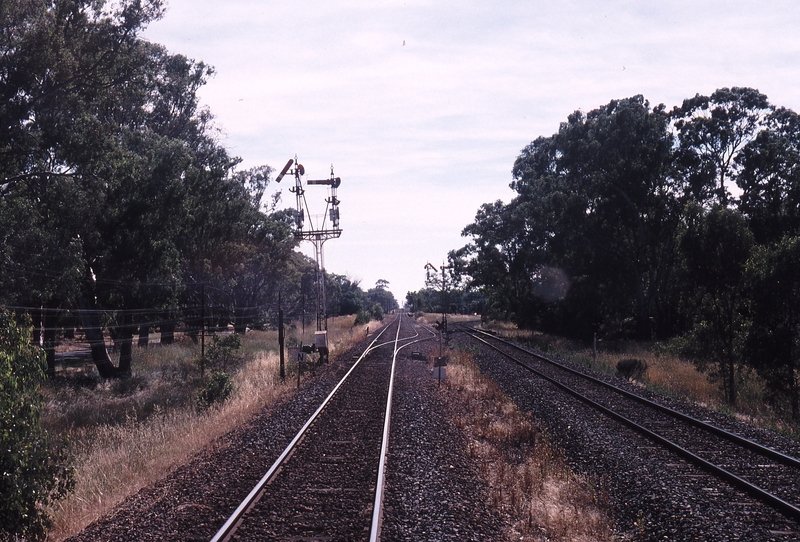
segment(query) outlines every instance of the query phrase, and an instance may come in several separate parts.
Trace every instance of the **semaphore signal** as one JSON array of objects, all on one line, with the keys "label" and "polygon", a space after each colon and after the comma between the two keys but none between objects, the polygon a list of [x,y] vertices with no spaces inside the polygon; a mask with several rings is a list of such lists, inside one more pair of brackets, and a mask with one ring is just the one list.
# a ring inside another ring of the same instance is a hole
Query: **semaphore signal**
[{"label": "semaphore signal", "polygon": [[[341,178],[335,177],[332,165],[330,179],[318,180],[308,180],[307,185],[321,185],[330,187],[330,196],[325,199],[326,205],[325,213],[315,223],[314,216],[310,214],[301,177],[305,175],[305,169],[296,157],[289,160],[276,178],[275,182],[280,182],[287,173],[295,177],[295,185],[289,189],[296,197],[295,236],[302,240],[311,241],[315,249],[316,271],[316,328],[314,348],[320,353],[320,362],[327,361],[328,355],[327,328],[327,305],[325,289],[325,277],[323,245],[326,240],[340,237],[342,231],[339,225],[339,206],[340,201],[337,196],[337,190],[341,183]],[[306,217],[308,217],[308,227],[306,227]]]}]

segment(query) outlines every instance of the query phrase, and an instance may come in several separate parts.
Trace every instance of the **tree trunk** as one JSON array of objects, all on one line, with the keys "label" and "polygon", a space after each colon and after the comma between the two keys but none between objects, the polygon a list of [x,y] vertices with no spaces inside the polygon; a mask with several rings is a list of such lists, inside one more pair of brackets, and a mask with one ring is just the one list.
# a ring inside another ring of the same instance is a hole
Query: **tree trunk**
[{"label": "tree trunk", "polygon": [[119,336],[118,337],[119,326],[111,326],[107,329],[112,340],[112,353],[118,353],[120,349]]},{"label": "tree trunk", "polygon": [[193,322],[189,324],[186,333],[195,345],[199,343],[199,338],[200,328]]},{"label": "tree trunk", "polygon": [[727,352],[726,355],[727,369],[728,389],[729,393],[728,402],[730,406],[735,406],[737,397],[736,391],[735,372],[735,358],[734,349],[735,321],[736,303],[733,301],[727,305],[725,310],[726,318],[725,324],[723,328],[723,332],[725,336],[726,348]]},{"label": "tree trunk", "polygon": [[141,324],[139,328],[138,335],[138,341],[137,346],[141,348],[147,348],[149,344],[149,338],[150,326],[146,324]]},{"label": "tree trunk", "polygon": [[43,334],[43,347],[46,355],[47,369],[47,376],[51,377],[55,376],[55,357],[56,337],[57,309],[44,309],[42,320],[44,329]]},{"label": "tree trunk", "polygon": [[120,354],[118,369],[119,376],[131,377],[132,353],[132,339],[135,328],[132,324],[132,314],[127,311],[123,317],[123,325],[117,328],[117,337]]},{"label": "tree trunk", "polygon": [[92,351],[92,358],[102,378],[111,378],[117,376],[117,369],[113,364],[108,354],[99,320],[93,306],[88,303],[85,298],[81,297],[78,301],[83,329]]},{"label": "tree trunk", "polygon": [[735,364],[732,359],[728,359],[726,363],[727,367],[728,395],[728,404],[731,406],[735,406],[736,402],[735,375]]},{"label": "tree trunk", "polygon": [[235,307],[234,310],[234,331],[239,334],[244,335],[246,331],[247,321],[244,309]]},{"label": "tree trunk", "polygon": [[171,322],[167,323],[163,323],[161,326],[161,345],[170,345],[174,343],[174,336],[175,324]]}]

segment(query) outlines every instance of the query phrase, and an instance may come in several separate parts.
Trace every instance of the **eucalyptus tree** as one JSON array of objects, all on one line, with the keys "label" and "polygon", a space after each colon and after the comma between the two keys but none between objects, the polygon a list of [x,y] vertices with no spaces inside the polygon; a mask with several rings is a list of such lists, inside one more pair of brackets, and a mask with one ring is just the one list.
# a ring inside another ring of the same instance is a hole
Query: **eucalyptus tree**
[{"label": "eucalyptus tree", "polygon": [[671,170],[673,143],[669,130],[669,116],[662,105],[653,109],[640,95],[615,101],[588,113],[574,112],[553,136],[538,138],[525,148],[514,163],[512,188],[519,194],[507,206],[499,202],[482,206],[474,222],[462,232],[474,239],[461,252],[470,262],[472,279],[486,290],[488,303],[495,303],[514,313],[518,321],[530,323],[537,319],[527,311],[543,311],[565,323],[569,320],[572,333],[584,334],[601,325],[610,333],[634,333],[647,338],[663,332],[670,326],[671,292],[676,251],[675,240],[680,224],[682,182]]},{"label": "eucalyptus tree", "polygon": [[268,215],[259,212],[252,225],[238,243],[232,245],[238,249],[226,263],[225,277],[220,279],[220,283],[228,286],[232,293],[234,320],[234,327],[237,332],[243,333],[248,325],[267,321],[269,312],[278,309],[279,292],[288,269],[290,258],[297,242],[293,232],[293,217],[290,212],[274,211]]},{"label": "eucalyptus tree", "polygon": [[441,293],[431,288],[426,287],[416,291],[410,291],[406,293],[405,304],[410,311],[417,312],[436,312],[440,307]]},{"label": "eucalyptus tree", "polygon": [[[470,285],[481,289],[487,299],[485,309],[488,316],[530,323],[531,276],[542,262],[543,239],[535,234],[536,227],[547,222],[536,222],[536,211],[529,212],[530,208],[541,200],[526,200],[518,196],[507,205],[500,201],[483,204],[477,211],[474,222],[463,229],[462,235],[472,237],[471,243],[451,254],[450,260],[455,273],[468,276]],[[433,283],[430,287],[439,287]]]},{"label": "eucalyptus tree", "polygon": [[729,184],[736,181],[740,166],[738,159],[740,153],[749,142],[753,140],[761,129],[765,118],[773,109],[766,96],[755,89],[746,87],[720,88],[709,96],[699,95],[684,101],[681,107],[676,107],[671,113],[679,142],[677,162],[682,168],[690,186],[693,199],[706,204],[716,203],[727,206],[730,200]]},{"label": "eucalyptus tree", "polygon": [[328,313],[334,315],[349,315],[356,314],[367,307],[368,303],[366,294],[360,286],[360,280],[351,278],[347,276],[333,273],[326,273],[326,293],[328,301]]},{"label": "eucalyptus tree", "polygon": [[[0,136],[0,167],[3,197],[0,221],[5,228],[2,276],[3,287],[27,280],[26,290],[3,290],[3,300],[32,305],[78,305],[99,371],[104,377],[130,372],[130,339],[144,308],[162,312],[165,328],[176,315],[173,308],[186,300],[186,284],[227,277],[230,265],[257,254],[265,263],[276,246],[288,241],[280,222],[265,216],[259,205],[271,171],[266,167],[241,174],[234,171],[239,162],[218,143],[210,112],[199,107],[197,92],[214,70],[139,37],[144,27],[163,14],[160,0],[125,0],[113,3],[93,0],[23,1],[11,7],[3,3],[0,66],[0,119],[9,129]],[[119,368],[114,366],[106,353],[100,326],[111,322],[122,346]],[[273,255],[286,259],[285,251]]]},{"label": "eucalyptus tree", "polygon": [[[18,3],[5,3],[2,12],[2,55],[0,59],[0,120],[6,128],[0,141],[0,170],[3,176],[3,220],[9,249],[4,255],[4,270],[8,282],[27,277],[30,289],[3,292],[5,297],[22,304],[73,303],[79,299],[92,299],[86,279],[101,262],[95,247],[105,242],[106,233],[97,227],[114,199],[110,199],[123,183],[119,174],[132,166],[125,148],[131,133],[144,116],[149,90],[147,83],[163,53],[136,37],[139,30],[162,12],[159,2],[123,2],[106,11],[102,2],[56,0],[45,2],[23,0]],[[97,325],[85,321],[102,374],[108,376],[115,373],[104,350],[98,346]]]},{"label": "eucalyptus tree", "polygon": [[374,288],[369,289],[366,293],[367,299],[373,304],[379,305],[385,313],[387,313],[400,307],[392,292],[388,288],[390,283],[384,279],[378,279]]},{"label": "eucalyptus tree", "polygon": [[776,243],[758,246],[754,255],[748,263],[749,286],[748,291],[750,320],[745,337],[745,354],[750,363],[768,384],[768,388],[776,405],[783,400],[788,401],[792,417],[796,421],[800,420],[800,272],[800,236],[786,236]]},{"label": "eucalyptus tree", "polygon": [[786,108],[778,108],[765,119],[764,127],[737,157],[737,164],[740,168],[737,183],[742,192],[737,206],[749,219],[750,227],[759,243],[776,243],[786,235],[800,235],[800,115]]}]

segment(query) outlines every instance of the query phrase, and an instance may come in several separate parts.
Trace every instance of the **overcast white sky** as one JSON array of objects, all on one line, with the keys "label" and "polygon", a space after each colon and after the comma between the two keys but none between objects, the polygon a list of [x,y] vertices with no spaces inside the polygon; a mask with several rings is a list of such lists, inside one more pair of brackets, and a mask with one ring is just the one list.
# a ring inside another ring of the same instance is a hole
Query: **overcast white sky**
[{"label": "overcast white sky", "polygon": [[[407,291],[423,287],[425,262],[441,265],[448,251],[467,244],[460,234],[482,203],[512,198],[510,169],[521,148],[540,135],[550,136],[574,109],[588,111],[617,98],[642,94],[653,104],[678,105],[686,98],[731,86],[753,86],[767,95],[772,103],[800,111],[800,2],[751,0],[603,1],[590,0],[479,2],[457,1],[381,1],[168,0],[166,16],[148,29],[144,37],[215,68],[216,74],[199,95],[215,115],[225,144],[248,167],[267,164],[278,170],[296,154],[311,179],[327,179],[332,164],[343,183],[339,189],[342,237],[325,243],[326,270],[361,280],[365,290],[385,278],[401,305]],[[324,211],[325,188],[310,186],[306,193],[312,213]],[[288,179],[269,188],[282,190],[284,203],[295,204]]]}]

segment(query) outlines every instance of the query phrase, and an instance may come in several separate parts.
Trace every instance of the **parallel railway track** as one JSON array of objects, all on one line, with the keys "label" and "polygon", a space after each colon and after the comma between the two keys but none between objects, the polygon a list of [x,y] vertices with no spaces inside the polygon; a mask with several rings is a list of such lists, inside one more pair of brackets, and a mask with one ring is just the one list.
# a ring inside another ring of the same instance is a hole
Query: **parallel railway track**
[{"label": "parallel railway track", "polygon": [[227,540],[283,539],[324,537],[334,535],[338,539],[379,540],[386,464],[391,414],[395,361],[400,350],[418,342],[432,338],[433,333],[424,328],[413,326],[402,313],[390,324],[383,328],[243,501],[214,536],[212,542]]},{"label": "parallel railway track", "polygon": [[795,522],[800,522],[800,459],[770,448],[701,420],[669,408],[605,381],[579,371],[548,357],[480,330],[463,328],[470,336],[562,390],[663,446],[706,471],[734,486],[778,511]]}]

